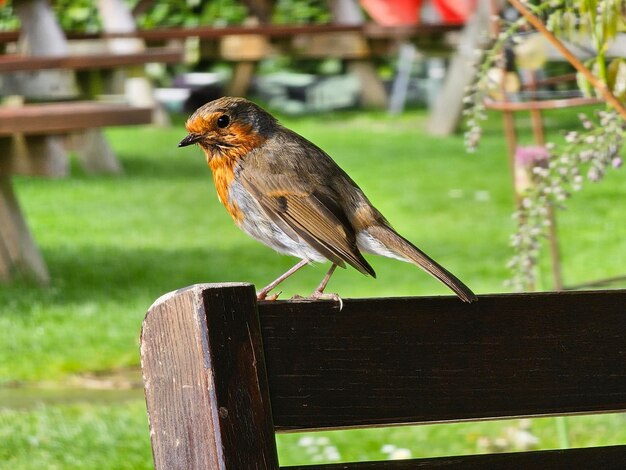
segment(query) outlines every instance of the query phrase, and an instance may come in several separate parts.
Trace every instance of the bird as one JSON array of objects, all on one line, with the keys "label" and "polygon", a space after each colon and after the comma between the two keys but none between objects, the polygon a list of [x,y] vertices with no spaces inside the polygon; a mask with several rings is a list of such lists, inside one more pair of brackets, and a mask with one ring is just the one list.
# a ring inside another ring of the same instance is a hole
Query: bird
[{"label": "bird", "polygon": [[278,252],[300,258],[299,262],[257,293],[257,300],[275,300],[279,294],[270,294],[280,283],[309,263],[331,261],[330,269],[309,298],[342,301],[338,295],[325,293],[326,287],[336,268],[349,265],[365,275],[376,277],[375,271],[364,257],[363,252],[396,259],[414,264],[445,284],[464,302],[473,302],[478,298],[463,282],[394,230],[385,217],[372,204],[361,189],[327,153],[310,141],[279,123],[277,119],[258,105],[244,98],[236,97],[221,97],[198,108],[184,124],[188,133],[179,143],[178,148],[198,144],[205,156],[212,174],[219,201],[223,204],[238,227],[250,236]]}]

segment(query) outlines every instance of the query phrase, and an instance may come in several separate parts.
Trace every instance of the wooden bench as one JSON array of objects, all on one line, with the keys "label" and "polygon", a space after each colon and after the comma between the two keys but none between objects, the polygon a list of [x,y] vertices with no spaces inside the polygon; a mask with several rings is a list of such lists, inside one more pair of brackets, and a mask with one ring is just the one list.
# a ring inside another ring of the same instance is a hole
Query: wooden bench
[{"label": "wooden bench", "polygon": [[246,95],[257,64],[260,60],[280,54],[306,60],[315,60],[331,58],[344,60],[348,71],[359,79],[361,86],[361,100],[364,105],[384,108],[387,104],[387,93],[373,65],[372,59],[397,55],[401,43],[411,41],[422,50],[436,53],[449,52],[452,46],[444,40],[448,33],[457,31],[463,26],[456,24],[420,24],[415,26],[387,27],[369,23],[357,24],[330,23],[330,24],[282,25],[268,24],[217,28],[203,26],[187,28],[161,28],[153,30],[137,31],[137,35],[148,42],[163,41],[195,37],[200,40],[200,54],[202,59],[227,61],[233,64],[233,73],[226,93],[233,95]]},{"label": "wooden bench", "polygon": [[[0,281],[10,280],[17,271],[44,284],[50,280],[47,268],[35,244],[19,206],[11,181],[13,175],[56,177],[65,176],[68,170],[67,147],[75,150],[84,169],[91,173],[120,173],[122,168],[101,132],[103,127],[152,123],[155,110],[153,97],[135,99],[135,105],[92,101],[84,102],[75,99],[93,98],[102,93],[103,78],[92,76],[95,72],[104,71],[110,78],[121,70],[125,71],[149,63],[177,63],[183,61],[182,49],[162,48],[143,49],[137,44],[112,52],[95,51],[91,53],[71,54],[65,36],[46,0],[22,0],[13,2],[22,24],[21,36],[5,34],[1,37],[8,41],[26,40],[31,55],[4,55],[0,57],[0,73],[5,74],[3,84],[5,93],[48,103],[0,107],[0,247]],[[91,76],[75,76],[76,70]],[[141,72],[134,72],[135,78],[141,79]],[[144,80],[142,89],[150,88]],[[141,93],[125,93],[130,96]]]},{"label": "wooden bench", "polygon": [[56,133],[65,133],[97,127],[120,126],[149,123],[151,118],[151,108],[143,107],[134,107],[124,104],[100,102],[78,102],[70,102],[35,104],[29,104],[17,107],[0,107],[0,136],[10,136],[17,133],[32,135],[44,135]]},{"label": "wooden bench", "polygon": [[[105,39],[138,38],[154,45],[198,37],[201,44],[200,51],[201,59],[224,60],[233,64],[233,75],[226,93],[234,95],[245,95],[249,87],[257,62],[265,58],[279,54],[305,59],[339,58],[346,61],[351,72],[359,78],[363,88],[362,99],[366,105],[385,107],[387,99],[383,85],[371,64],[371,59],[396,55],[400,44],[410,41],[418,46],[420,50],[438,54],[444,53],[449,54],[452,46],[444,40],[447,34],[462,29],[462,24],[421,24],[412,26],[387,27],[370,23],[360,24],[329,23],[329,24],[232,26],[220,27],[201,26],[180,28],[159,28],[126,32],[91,34],[68,34],[68,39]],[[15,35],[10,33],[0,33],[0,43],[14,39]]]},{"label": "wooden bench", "polygon": [[23,71],[36,71],[44,69],[61,69],[86,70],[107,69],[153,63],[175,64],[183,62],[183,50],[165,47],[147,49],[143,51],[132,53],[103,53],[84,55],[75,54],[67,56],[34,56],[6,55],[0,56],[0,73]]},{"label": "wooden bench", "polygon": [[[154,459],[156,469],[279,469],[274,432],[316,430],[531,416],[626,411],[626,291],[611,291],[488,295],[469,305],[450,297],[401,298],[344,300],[343,311],[333,302],[286,301],[257,302],[253,285],[232,283],[197,285],[166,294],[151,306],[144,321],[141,340],[141,358]],[[286,467],[301,470],[445,468],[622,468],[626,459],[626,445],[605,447],[419,459],[396,461]]]},{"label": "wooden bench", "polygon": [[[29,230],[12,185],[11,177],[17,175],[58,177],[67,175],[68,164],[64,148],[63,136],[80,131],[89,131],[103,127],[150,123],[152,118],[152,109],[148,107],[133,107],[128,105],[93,102],[65,102],[59,103],[34,104],[16,107],[0,107],[0,280],[8,280],[17,272],[44,284],[49,281],[48,270]],[[114,156],[105,154],[89,160],[89,165],[112,165],[116,163]],[[84,158],[90,156],[83,153]]]}]

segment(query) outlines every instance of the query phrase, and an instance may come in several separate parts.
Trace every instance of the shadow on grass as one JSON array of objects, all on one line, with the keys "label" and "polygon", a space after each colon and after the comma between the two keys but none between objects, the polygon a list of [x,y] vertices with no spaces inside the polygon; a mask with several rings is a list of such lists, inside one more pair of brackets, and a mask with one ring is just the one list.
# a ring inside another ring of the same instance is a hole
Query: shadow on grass
[{"label": "shadow on grass", "polygon": [[279,257],[272,259],[262,252],[263,248],[247,250],[244,257],[240,249],[205,250],[201,249],[140,249],[130,250],[114,248],[81,247],[49,250],[44,253],[53,280],[49,287],[40,287],[25,279],[20,279],[0,288],[0,302],[6,305],[27,307],[37,300],[58,305],[80,302],[124,301],[134,297],[147,295],[155,299],[166,292],[192,284],[207,282],[244,281],[246,279],[227,279],[241,273],[257,278],[274,271],[279,274],[284,266],[291,266],[291,258]]}]

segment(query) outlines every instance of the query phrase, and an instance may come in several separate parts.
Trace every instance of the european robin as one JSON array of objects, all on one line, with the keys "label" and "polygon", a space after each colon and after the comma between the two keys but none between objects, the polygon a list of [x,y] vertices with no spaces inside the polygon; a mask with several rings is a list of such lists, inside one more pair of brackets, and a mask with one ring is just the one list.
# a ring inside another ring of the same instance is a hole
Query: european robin
[{"label": "european robin", "polygon": [[177,145],[182,147],[197,143],[203,151],[212,173],[218,197],[238,227],[253,238],[281,253],[301,258],[295,266],[257,293],[258,299],[277,298],[267,294],[289,276],[310,262],[331,261],[331,268],[310,298],[340,300],[336,294],[325,294],[324,290],[337,265],[344,268],[347,263],[365,275],[375,276],[375,272],[361,252],[372,253],[413,263],[444,283],[466,303],[476,300],[475,294],[456,277],[395,231],[384,217],[370,202],[358,185],[321,149],[303,137],[284,127],[270,114],[257,105],[243,98],[224,97],[205,104],[192,114],[185,124],[189,134]]}]

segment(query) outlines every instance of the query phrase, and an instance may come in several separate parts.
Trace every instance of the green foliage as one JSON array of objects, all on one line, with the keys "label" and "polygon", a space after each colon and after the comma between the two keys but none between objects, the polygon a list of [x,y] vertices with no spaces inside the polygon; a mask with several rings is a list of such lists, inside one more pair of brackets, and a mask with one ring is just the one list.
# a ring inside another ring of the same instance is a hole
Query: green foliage
[{"label": "green foliage", "polygon": [[[548,206],[564,208],[563,202],[576,190],[581,189],[582,173],[586,171],[588,180],[600,181],[609,167],[619,168],[622,164],[622,147],[626,133],[623,108],[618,110],[619,104],[607,101],[607,112],[598,114],[598,119],[590,119],[583,114],[582,120],[585,131],[581,133],[571,132],[565,144],[556,145],[551,141],[546,145],[547,161],[535,162],[529,171],[534,173],[533,182],[520,197],[520,208],[514,215],[518,226],[510,239],[514,254],[508,265],[512,271],[512,278],[509,284],[519,290],[535,284],[542,243],[546,238],[552,222]],[[606,53],[617,32],[626,30],[626,0],[547,0],[525,5],[538,17],[544,19],[547,27],[556,36],[575,42],[592,43],[597,54],[585,64],[602,85],[593,86],[584,73],[577,72],[577,84],[584,95],[606,98],[599,90],[603,84],[622,104],[626,98],[626,62],[620,56],[607,63]],[[522,39],[516,33],[530,28],[524,16],[509,24],[502,23],[502,31],[482,55],[477,64],[477,79],[468,91],[465,100],[468,106],[465,111],[468,130],[465,134],[466,147],[470,152],[475,150],[481,135],[481,122],[486,116],[484,102],[489,92],[490,70],[501,65],[505,46]]]},{"label": "green foliage", "polygon": [[[626,0],[557,0],[557,1],[544,2],[550,5],[546,15],[546,26],[557,36],[575,42],[579,42],[585,38],[590,38],[597,52],[596,57],[590,61],[596,76],[609,85],[609,89],[614,89],[608,78],[605,54],[609,45],[620,31],[626,31]],[[582,90],[589,94],[591,87],[584,76],[579,75],[578,82]]]},{"label": "green foliage", "polygon": [[14,15],[13,7],[11,3],[6,3],[0,7],[0,31],[11,31],[15,30],[19,28],[19,22],[18,18]]},{"label": "green foliage", "polygon": [[[136,17],[138,28],[147,29],[161,27],[191,27],[201,25],[225,26],[242,24],[249,14],[245,3],[240,0],[155,0],[151,7]],[[51,3],[62,27],[65,31],[83,32],[98,32],[101,28],[96,2],[89,0],[59,0]],[[324,23],[330,21],[330,14],[325,0],[278,0],[273,11],[272,21],[277,24]],[[0,30],[16,30],[19,26],[19,21],[15,15],[10,1],[0,8]],[[126,0],[130,8],[136,7],[140,0]]]},{"label": "green foliage", "polygon": [[138,16],[137,21],[138,28],[147,29],[158,27],[195,26],[198,24],[196,17],[190,4],[185,0],[174,0],[165,2],[162,1],[154,2],[150,9]]},{"label": "green foliage", "polygon": [[101,24],[97,10],[96,2],[89,0],[57,0],[51,3],[62,29],[65,31],[82,32],[96,32],[101,30]]},{"label": "green foliage", "polygon": [[329,22],[331,18],[329,9],[325,0],[302,0],[298,1],[286,0],[278,0],[275,4],[272,21],[277,24],[290,24],[313,23],[325,23]]},{"label": "green foliage", "polygon": [[206,2],[199,19],[200,24],[207,24],[219,26],[241,24],[248,15],[248,11],[243,3],[235,0],[215,0],[217,1]]}]

